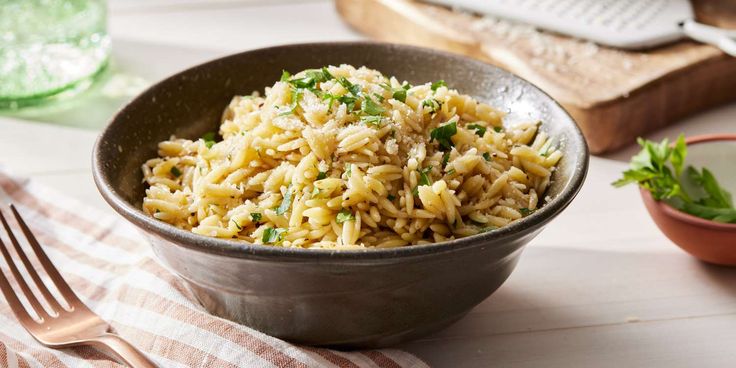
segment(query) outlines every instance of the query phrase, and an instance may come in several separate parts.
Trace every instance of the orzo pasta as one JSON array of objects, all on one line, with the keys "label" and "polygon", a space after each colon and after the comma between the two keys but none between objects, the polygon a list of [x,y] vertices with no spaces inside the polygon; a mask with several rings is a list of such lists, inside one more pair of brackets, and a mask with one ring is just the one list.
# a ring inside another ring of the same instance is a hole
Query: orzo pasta
[{"label": "orzo pasta", "polygon": [[344,65],[304,71],[292,76],[287,73],[261,96],[256,92],[249,96],[235,96],[224,112],[217,142],[214,133],[195,140],[172,137],[158,145],[159,157],[148,160],[142,167],[145,181],[149,184],[143,203],[144,211],[158,219],[202,235],[278,246],[312,248],[384,248],[439,242],[492,230],[524,217],[539,207],[561,153],[536,121],[506,126],[502,124],[503,113],[449,87],[442,81],[412,86],[367,68]]}]

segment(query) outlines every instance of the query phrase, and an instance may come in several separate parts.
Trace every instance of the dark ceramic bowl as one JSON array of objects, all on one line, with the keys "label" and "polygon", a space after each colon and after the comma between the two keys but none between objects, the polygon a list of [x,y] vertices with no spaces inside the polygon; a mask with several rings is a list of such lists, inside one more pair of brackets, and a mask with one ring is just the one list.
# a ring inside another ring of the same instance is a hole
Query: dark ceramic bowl
[{"label": "dark ceramic bowl", "polygon": [[[438,330],[457,320],[496,290],[507,278],[517,263],[523,247],[572,201],[583,183],[588,164],[588,152],[585,140],[571,117],[552,99],[533,85],[499,68],[463,57],[427,49],[379,43],[357,42],[288,45],[249,51],[215,60],[177,74],[155,85],[136,98],[116,115],[98,139],[93,154],[94,179],[105,200],[117,211],[147,234],[158,257],[188,283],[206,309],[219,316],[239,322],[271,335],[298,343],[348,348],[386,346]],[[280,248],[206,237],[176,228],[146,215],[140,210],[145,187],[142,183],[141,163],[156,155],[158,143],[173,134],[183,137],[197,137],[218,127],[223,110],[233,96],[263,89],[279,79],[282,69],[294,71],[342,63],[364,65],[415,84],[444,79],[448,85],[512,113],[506,121],[537,119],[543,120],[542,129],[561,141],[564,154],[548,192],[551,200],[531,215],[504,228],[483,234],[433,245],[364,251],[339,251]]]}]

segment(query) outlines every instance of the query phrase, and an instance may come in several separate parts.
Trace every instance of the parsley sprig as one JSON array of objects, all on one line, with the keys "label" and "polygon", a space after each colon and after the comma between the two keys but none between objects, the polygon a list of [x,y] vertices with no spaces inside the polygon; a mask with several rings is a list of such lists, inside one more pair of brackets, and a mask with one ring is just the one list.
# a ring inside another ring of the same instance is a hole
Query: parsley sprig
[{"label": "parsley sprig", "polygon": [[447,124],[438,127],[430,131],[430,142],[431,142],[436,140],[439,144],[441,149],[445,151],[449,151],[454,145],[451,139],[457,132],[457,124],[454,120]]},{"label": "parsley sprig", "polygon": [[630,162],[630,169],[625,171],[622,178],[611,184],[616,187],[620,187],[635,183],[649,191],[654,199],[658,201],[663,200],[677,209],[695,216],[719,222],[736,223],[736,213],[731,194],[720,186],[712,172],[706,168],[699,170],[689,166],[685,167],[685,159],[687,155],[687,149],[684,136],[680,135],[674,145],[670,145],[667,139],[659,143],[639,138],[638,142],[642,149]]}]

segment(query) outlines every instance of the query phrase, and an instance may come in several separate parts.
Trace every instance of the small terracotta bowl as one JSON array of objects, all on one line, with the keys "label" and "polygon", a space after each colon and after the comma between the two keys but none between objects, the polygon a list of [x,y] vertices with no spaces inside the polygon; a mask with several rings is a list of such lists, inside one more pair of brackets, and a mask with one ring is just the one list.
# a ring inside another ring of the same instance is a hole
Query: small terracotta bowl
[{"label": "small terracotta bowl", "polygon": [[[736,266],[736,224],[721,223],[700,218],[680,211],[661,201],[655,201],[648,191],[640,189],[641,196],[649,213],[661,231],[678,246],[696,258],[705,262],[721,265]],[[699,169],[705,167],[711,170],[721,185],[732,194],[736,195],[736,134],[717,134],[694,136],[687,139],[688,149],[686,164]]]}]

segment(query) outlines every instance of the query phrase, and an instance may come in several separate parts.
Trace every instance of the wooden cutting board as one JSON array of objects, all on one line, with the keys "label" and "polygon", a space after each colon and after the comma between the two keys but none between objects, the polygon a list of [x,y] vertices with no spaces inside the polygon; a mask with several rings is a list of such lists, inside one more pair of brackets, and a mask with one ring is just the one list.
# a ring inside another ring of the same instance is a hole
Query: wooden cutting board
[{"label": "wooden cutting board", "polygon": [[[343,18],[356,29],[379,40],[430,47],[463,54],[498,65],[519,75],[537,85],[558,100],[573,116],[585,134],[592,152],[600,154],[634,142],[637,137],[689,115],[723,103],[736,100],[736,60],[711,46],[685,41],[644,52],[624,51],[602,47],[589,42],[535,30],[528,26],[455,11],[442,7],[409,0],[336,0],[336,6]],[[700,20],[723,26],[736,26],[736,7],[713,0],[700,0],[695,5]]]}]

